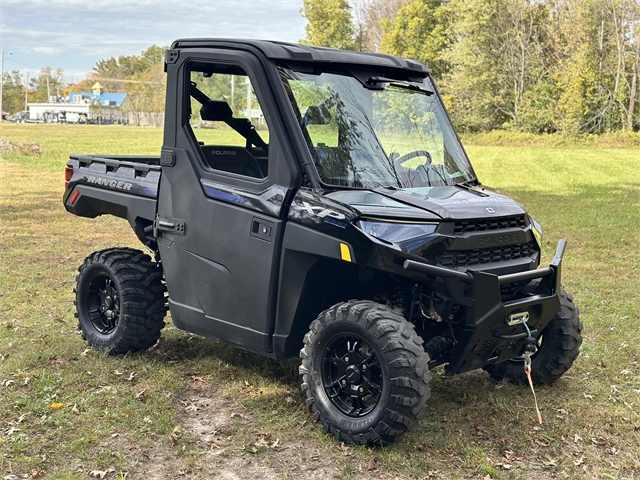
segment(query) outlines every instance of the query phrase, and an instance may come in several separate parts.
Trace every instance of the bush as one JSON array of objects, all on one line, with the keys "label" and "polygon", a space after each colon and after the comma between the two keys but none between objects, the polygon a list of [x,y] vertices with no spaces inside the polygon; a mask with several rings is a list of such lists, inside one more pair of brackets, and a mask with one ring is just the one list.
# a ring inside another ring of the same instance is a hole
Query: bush
[{"label": "bush", "polygon": [[540,147],[565,147],[576,146],[611,148],[628,148],[640,146],[640,132],[619,131],[599,135],[587,134],[568,136],[556,133],[552,134],[536,134],[505,130],[494,130],[486,133],[468,134],[461,135],[464,144],[483,146],[506,146],[515,147],[519,146]]}]

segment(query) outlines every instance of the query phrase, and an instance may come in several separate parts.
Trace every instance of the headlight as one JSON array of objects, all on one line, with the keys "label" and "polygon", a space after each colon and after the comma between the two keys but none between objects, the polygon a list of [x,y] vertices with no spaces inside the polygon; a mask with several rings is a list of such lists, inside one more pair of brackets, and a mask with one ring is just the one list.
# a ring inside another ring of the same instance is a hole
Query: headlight
[{"label": "headlight", "polygon": [[438,224],[411,224],[395,223],[363,220],[358,222],[358,226],[367,234],[373,237],[389,243],[401,243],[434,233]]},{"label": "headlight", "polygon": [[542,251],[542,228],[530,215],[529,218],[532,228],[532,232],[539,247]]}]

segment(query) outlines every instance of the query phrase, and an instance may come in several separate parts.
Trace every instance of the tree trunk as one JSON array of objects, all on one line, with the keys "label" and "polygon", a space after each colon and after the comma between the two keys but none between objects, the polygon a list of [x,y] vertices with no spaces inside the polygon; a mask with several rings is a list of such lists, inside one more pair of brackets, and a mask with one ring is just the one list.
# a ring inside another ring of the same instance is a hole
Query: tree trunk
[{"label": "tree trunk", "polygon": [[637,86],[638,72],[638,66],[640,55],[640,42],[636,47],[636,52],[634,61],[633,65],[632,80],[629,97],[628,115],[626,129],[627,131],[631,131],[633,127],[633,119],[635,107],[635,102]]}]

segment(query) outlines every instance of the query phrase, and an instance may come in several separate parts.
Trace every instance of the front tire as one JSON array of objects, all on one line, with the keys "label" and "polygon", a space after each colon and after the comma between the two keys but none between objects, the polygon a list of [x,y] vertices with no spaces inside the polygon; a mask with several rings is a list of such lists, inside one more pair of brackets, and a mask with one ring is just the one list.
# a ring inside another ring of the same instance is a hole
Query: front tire
[{"label": "front tire", "polygon": [[166,312],[165,286],[162,280],[162,273],[156,263],[147,255],[140,251],[126,248],[115,248],[95,252],[86,258],[76,278],[76,314],[83,339],[87,341],[88,345],[115,354],[145,350],[156,343],[165,324],[164,319]]},{"label": "front tire", "polygon": [[[579,310],[574,304],[571,296],[562,289],[560,294],[561,308],[555,315],[542,332],[538,342],[538,349],[531,357],[531,375],[534,385],[547,384],[556,381],[570,368],[579,354],[579,348],[582,342],[582,333],[583,326],[579,318]],[[504,379],[515,384],[523,384],[528,382],[524,369],[523,357],[519,357],[493,365],[487,365],[483,367],[494,379],[499,381]]]},{"label": "front tire", "polygon": [[308,405],[314,413],[314,419],[322,423],[326,431],[347,444],[387,445],[416,425],[426,408],[426,404],[431,392],[429,386],[431,374],[428,368],[429,357],[422,347],[423,340],[415,333],[414,326],[391,308],[373,302],[353,300],[338,304],[322,313],[311,324],[300,353],[301,359],[302,390],[306,392]]}]

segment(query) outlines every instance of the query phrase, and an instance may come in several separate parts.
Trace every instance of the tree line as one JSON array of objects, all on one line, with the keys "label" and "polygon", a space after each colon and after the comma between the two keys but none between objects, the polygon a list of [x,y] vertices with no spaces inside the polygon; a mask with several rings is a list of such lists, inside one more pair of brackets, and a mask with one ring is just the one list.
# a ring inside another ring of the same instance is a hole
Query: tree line
[{"label": "tree line", "polygon": [[141,124],[144,117],[146,124],[158,123],[159,117],[164,111],[165,77],[163,70],[163,63],[165,47],[154,45],[137,55],[125,55],[99,60],[86,78],[76,83],[66,81],[63,70],[49,67],[42,68],[39,73],[29,80],[27,93],[19,71],[5,72],[3,80],[3,109],[10,113],[24,109],[26,99],[30,103],[45,103],[55,96],[59,102],[72,92],[92,92],[92,86],[97,82],[101,84],[104,92],[126,92],[128,99],[122,108],[129,113],[133,124]]},{"label": "tree line", "polygon": [[[640,71],[640,0],[350,0],[302,0],[301,14],[307,21],[304,44],[345,49],[387,53],[419,60],[431,69],[456,126],[461,132],[481,132],[499,129],[536,133],[577,134],[640,130]],[[76,84],[66,82],[63,70],[46,67],[30,80],[27,93],[18,71],[4,72],[3,106],[8,113],[23,109],[26,96],[29,102],[46,102],[49,96],[65,97],[70,91],[89,91],[97,80],[107,92],[128,92],[126,107],[135,125],[144,115],[160,116],[164,109],[165,77],[162,66],[164,47],[153,45],[139,55],[119,56],[98,61],[89,76]]]},{"label": "tree line", "polygon": [[463,132],[480,132],[498,129],[508,129],[533,133],[558,132],[570,135],[640,129],[640,101],[638,94],[640,51],[640,2],[636,0],[353,0],[351,6],[347,0],[303,0],[302,15],[307,20],[306,36],[300,43],[352,50],[381,52],[420,60],[431,69],[456,126]]}]

